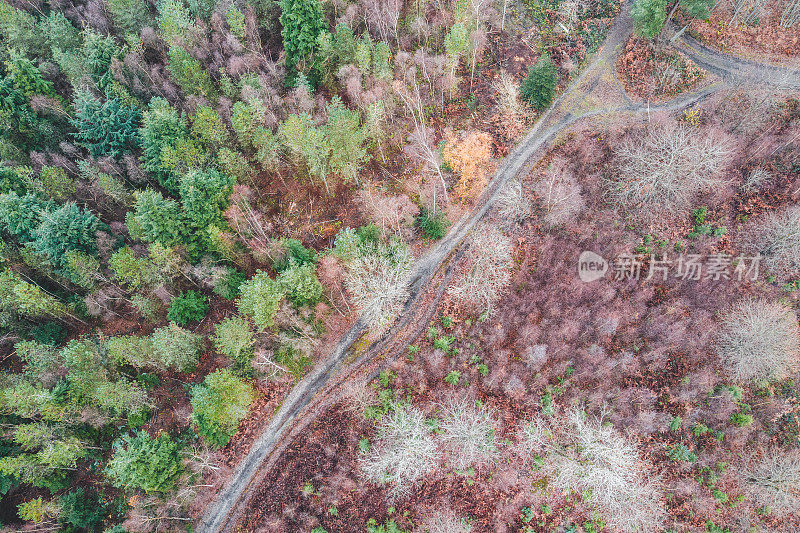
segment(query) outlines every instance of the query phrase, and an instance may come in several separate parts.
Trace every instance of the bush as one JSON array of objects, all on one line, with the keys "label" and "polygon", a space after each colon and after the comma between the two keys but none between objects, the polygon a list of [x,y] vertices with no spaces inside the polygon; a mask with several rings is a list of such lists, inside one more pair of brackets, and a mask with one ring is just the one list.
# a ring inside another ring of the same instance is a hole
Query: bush
[{"label": "bush", "polygon": [[151,338],[156,366],[163,368],[170,368],[185,372],[191,370],[196,367],[203,342],[203,336],[191,332],[172,322],[165,326],[155,330]]},{"label": "bush", "polygon": [[442,210],[434,212],[426,208],[422,208],[419,214],[415,219],[416,225],[426,237],[436,240],[443,238],[446,234],[450,223],[445,214]]},{"label": "bush", "polygon": [[252,318],[259,329],[263,330],[274,325],[274,319],[280,302],[284,296],[284,290],[279,283],[269,277],[269,273],[259,270],[251,279],[243,283],[240,287],[240,296],[237,301],[237,305],[240,312]]},{"label": "bush", "polygon": [[239,423],[247,414],[248,407],[252,403],[254,392],[251,386],[225,368],[207,375],[202,385],[193,386],[191,394],[191,402],[193,410],[193,420],[199,434],[212,446],[218,448],[224,446],[236,431]]},{"label": "bush", "polygon": [[315,304],[321,300],[323,291],[323,287],[316,276],[315,271],[315,265],[308,263],[302,265],[292,262],[292,264],[281,272],[277,280],[278,284],[286,291],[288,297],[291,302],[298,306],[310,306]]},{"label": "bush", "polygon": [[520,94],[523,100],[527,101],[535,110],[540,111],[545,109],[549,106],[555,95],[555,89],[558,83],[558,79],[556,67],[549,55],[544,54],[536,64],[530,67],[527,74],[520,87]]},{"label": "bush", "polygon": [[784,305],[763,300],[751,300],[742,301],[734,305],[722,315],[722,329],[717,340],[717,351],[733,378],[737,380],[769,381],[782,379],[795,370],[800,354],[800,329],[797,318],[792,310]]},{"label": "bush", "polygon": [[215,347],[218,352],[232,359],[238,368],[247,369],[250,367],[254,355],[253,348],[254,338],[251,329],[250,324],[244,319],[240,317],[229,317],[216,325],[214,335],[212,339]]},{"label": "bush", "polygon": [[377,436],[369,452],[361,457],[361,467],[367,479],[378,484],[391,484],[389,491],[393,496],[403,495],[419,482],[434,468],[437,458],[437,448],[423,414],[419,409],[406,404],[393,404],[389,412],[382,417],[377,429]]},{"label": "bush", "polygon": [[126,489],[140,489],[146,492],[167,492],[175,488],[176,482],[184,470],[179,450],[180,446],[171,439],[169,434],[163,433],[157,438],[152,438],[146,431],[140,431],[134,436],[125,436],[113,443],[114,453],[105,470],[106,475],[116,487]]},{"label": "bush", "polygon": [[182,293],[173,299],[170,306],[167,317],[169,321],[184,325],[193,322],[202,320],[209,311],[208,298],[204,295],[194,290],[190,290]]},{"label": "bush", "polygon": [[485,464],[493,458],[498,452],[495,440],[495,427],[497,423],[486,409],[474,407],[464,400],[454,400],[445,406],[442,421],[440,427],[442,431],[441,437],[452,458],[452,465],[459,470],[464,470],[470,467]]},{"label": "bush", "polygon": [[646,216],[657,216],[661,214],[673,214],[688,209],[697,194],[711,189],[721,183],[721,175],[728,163],[731,153],[728,143],[711,133],[672,124],[648,127],[644,134],[637,134],[622,142],[616,152],[616,176],[610,179],[608,193],[612,201],[618,205]]},{"label": "bush", "polygon": [[760,462],[745,475],[747,492],[753,500],[766,507],[777,516],[784,516],[800,512],[800,455],[794,450],[785,455],[779,452],[766,455]]},{"label": "bush", "polygon": [[763,258],[764,265],[769,269],[770,273],[783,279],[800,272],[800,207],[794,206],[777,213],[770,213],[762,223],[754,226],[743,234],[743,250],[753,255],[760,254]]}]

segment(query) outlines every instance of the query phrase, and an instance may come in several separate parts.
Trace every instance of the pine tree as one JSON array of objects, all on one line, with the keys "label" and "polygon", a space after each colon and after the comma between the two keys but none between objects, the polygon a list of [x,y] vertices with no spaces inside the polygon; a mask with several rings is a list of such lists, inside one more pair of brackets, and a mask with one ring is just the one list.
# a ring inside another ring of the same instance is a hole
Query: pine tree
[{"label": "pine tree", "polygon": [[201,96],[207,98],[215,98],[214,88],[209,75],[200,62],[189,54],[186,49],[181,46],[173,46],[169,48],[167,68],[175,82],[182,88],[185,93]]},{"label": "pine tree", "polygon": [[667,0],[636,0],[631,9],[631,15],[633,19],[636,30],[639,34],[649,39],[655,39],[662,31],[666,18]]},{"label": "pine tree", "polygon": [[152,17],[148,8],[148,3],[143,0],[107,0],[106,4],[111,15],[114,25],[127,34],[139,35],[143,27],[151,24]]},{"label": "pine tree", "polygon": [[114,453],[105,470],[106,475],[116,487],[126,489],[138,489],[147,492],[169,492],[175,488],[178,479],[184,471],[179,444],[173,441],[168,433],[163,433],[156,438],[151,437],[146,431],[139,431],[133,436],[125,436],[113,443]]},{"label": "pine tree", "polygon": [[555,95],[555,90],[558,80],[557,73],[555,65],[549,55],[545,54],[535,65],[531,66],[521,86],[521,95],[523,99],[531,104],[534,109],[541,111],[547,108]]},{"label": "pine tree", "polygon": [[78,251],[92,255],[97,252],[95,232],[100,228],[100,222],[94,214],[70,202],[57,209],[49,212],[42,218],[42,222],[34,232],[33,248],[38,253],[49,260],[58,270],[63,269],[66,263],[65,254],[69,251]]},{"label": "pine tree", "polygon": [[254,392],[251,386],[227,369],[221,369],[207,375],[202,385],[194,386],[191,393],[192,414],[193,420],[199,434],[211,445],[218,448],[224,446],[236,431],[239,423],[247,414],[248,409],[254,398]]},{"label": "pine tree", "polygon": [[159,183],[172,192],[177,192],[177,178],[163,163],[163,154],[166,148],[177,146],[188,137],[188,132],[185,122],[174,108],[164,98],[156,97],[150,101],[148,109],[142,116],[142,124],[139,131],[143,152],[142,157],[143,167],[148,171],[154,173]]},{"label": "pine tree", "polygon": [[140,112],[135,108],[122,105],[113,98],[108,98],[102,103],[86,91],[76,91],[75,102],[76,116],[72,124],[79,130],[75,135],[81,145],[88,149],[92,156],[99,157],[110,155],[116,158],[136,148],[138,141],[137,131],[139,126]]},{"label": "pine tree", "polygon": [[318,36],[324,30],[326,25],[319,0],[280,0],[281,11],[280,20],[282,27],[282,34],[287,67],[289,71],[306,70],[302,66],[303,61],[316,50]]},{"label": "pine tree", "polygon": [[241,313],[251,317],[261,331],[274,325],[274,319],[280,302],[284,296],[284,289],[264,271],[259,270],[252,278],[240,286],[240,297],[237,301],[237,305]]},{"label": "pine tree", "polygon": [[180,244],[184,241],[185,230],[184,225],[184,218],[179,204],[174,200],[163,197],[159,191],[149,190],[136,192],[134,209],[125,217],[132,234],[148,242],[158,242],[165,246],[172,246]]},{"label": "pine tree", "polygon": [[237,316],[233,316],[225,319],[216,325],[214,335],[212,339],[215,347],[218,352],[232,359],[238,368],[245,369],[249,369],[253,356],[253,349],[254,337],[249,323],[244,319]]},{"label": "pine tree", "polygon": [[155,357],[154,364],[160,368],[169,368],[185,372],[193,369],[197,364],[203,341],[203,337],[185,329],[172,322],[165,326],[155,330],[151,338]]}]

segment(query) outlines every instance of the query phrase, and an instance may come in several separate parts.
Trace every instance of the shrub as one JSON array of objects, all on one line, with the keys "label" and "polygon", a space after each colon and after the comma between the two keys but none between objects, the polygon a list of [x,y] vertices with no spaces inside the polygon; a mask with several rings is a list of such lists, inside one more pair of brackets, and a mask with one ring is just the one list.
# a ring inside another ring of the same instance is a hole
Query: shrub
[{"label": "shrub", "polygon": [[461,471],[470,467],[483,465],[490,461],[498,452],[495,440],[495,427],[497,423],[492,417],[491,413],[483,407],[476,407],[463,400],[454,400],[445,406],[440,427],[442,431],[441,438],[452,459],[453,466]]},{"label": "shrub", "polygon": [[252,318],[259,329],[263,330],[274,325],[274,319],[280,302],[284,296],[284,290],[279,283],[269,277],[269,273],[259,270],[251,279],[241,284],[240,289],[240,296],[237,301],[237,305],[240,312]]},{"label": "shrub", "polygon": [[495,303],[511,280],[511,261],[512,245],[510,239],[494,226],[483,224],[474,230],[469,249],[464,272],[448,290],[453,297],[462,302],[485,309],[487,315],[491,314]]},{"label": "shrub", "polygon": [[254,392],[251,386],[225,368],[209,374],[201,385],[194,386],[191,391],[192,417],[198,432],[211,446],[218,448],[224,446],[236,431],[239,423],[247,414],[248,409],[254,397]]},{"label": "shrub", "polygon": [[140,431],[134,436],[125,436],[113,443],[114,453],[105,470],[106,475],[116,487],[126,489],[140,489],[146,492],[168,492],[174,488],[177,480],[184,470],[179,450],[180,446],[171,439],[169,434],[164,433],[153,439],[146,431]]},{"label": "shrub", "polygon": [[182,325],[201,320],[205,317],[209,310],[208,299],[205,295],[193,290],[182,293],[172,300],[167,316],[168,320]]},{"label": "shrub", "polygon": [[785,455],[781,452],[766,455],[762,460],[746,473],[745,480],[747,491],[751,498],[767,508],[780,517],[800,511],[800,455],[794,450]]},{"label": "shrub", "polygon": [[754,255],[759,253],[763,258],[764,264],[771,273],[781,278],[785,278],[800,271],[800,207],[792,206],[780,212],[769,214],[762,223],[753,226],[743,234],[743,247],[746,252]]},{"label": "shrub", "polygon": [[279,284],[286,292],[288,297],[295,305],[299,306],[314,305],[322,299],[323,288],[315,273],[315,265],[308,263],[301,265],[292,263],[289,267],[283,270],[280,274],[277,280]]},{"label": "shrub", "polygon": [[360,457],[361,467],[367,479],[377,484],[391,484],[389,491],[394,496],[403,495],[419,482],[434,468],[437,457],[436,445],[428,427],[423,413],[417,408],[403,404],[394,404],[388,413],[382,417],[377,429],[377,435],[369,452]]},{"label": "shrub", "polygon": [[443,210],[435,211],[430,210],[427,208],[422,208],[419,214],[415,219],[416,225],[426,237],[436,240],[443,238],[446,234],[450,223]]},{"label": "shrub", "polygon": [[172,322],[165,326],[155,330],[152,335],[153,353],[156,365],[162,368],[170,368],[182,371],[189,371],[197,365],[201,348],[203,343],[203,337],[185,329]]},{"label": "shrub", "polygon": [[520,87],[520,94],[523,100],[529,103],[535,110],[540,111],[545,109],[549,106],[555,95],[555,89],[558,83],[558,79],[556,67],[549,55],[545,54],[540,58],[538,62],[530,67],[527,74]]},{"label": "shrub", "polygon": [[633,135],[616,149],[616,176],[611,179],[608,185],[608,193],[612,201],[618,205],[644,215],[672,214],[687,209],[697,194],[721,184],[721,175],[729,160],[731,153],[728,143],[712,133],[673,124],[649,127],[644,134]]},{"label": "shrub", "polygon": [[231,358],[239,368],[249,368],[253,357],[253,348],[254,338],[249,323],[244,319],[240,317],[229,317],[216,325],[214,335],[212,339],[215,347],[218,352]]},{"label": "shrub", "polygon": [[754,300],[750,299],[741,301],[734,305],[722,315],[722,329],[717,338],[717,351],[734,379],[741,380],[770,381],[784,378],[797,367],[797,362],[800,355],[800,329],[797,318],[792,310],[784,305],[763,300]]},{"label": "shrub", "polygon": [[523,426],[520,437],[522,448],[525,453],[544,452],[548,453],[540,468],[555,487],[567,487],[582,493],[591,492],[590,504],[603,514],[609,528],[618,531],[659,531],[665,517],[665,512],[659,479],[653,476],[648,465],[640,458],[637,448],[629,442],[613,427],[602,423],[602,419],[589,420],[583,412],[576,410],[570,412],[565,419],[557,419],[551,424],[538,419]]}]

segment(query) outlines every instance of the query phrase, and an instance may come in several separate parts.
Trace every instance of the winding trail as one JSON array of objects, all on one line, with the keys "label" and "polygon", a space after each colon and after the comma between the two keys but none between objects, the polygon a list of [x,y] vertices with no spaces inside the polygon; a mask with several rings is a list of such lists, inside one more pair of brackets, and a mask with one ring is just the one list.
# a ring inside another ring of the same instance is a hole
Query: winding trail
[{"label": "winding trail", "polygon": [[[446,236],[415,262],[410,278],[410,295],[396,324],[364,354],[347,365],[346,361],[352,354],[351,348],[367,329],[361,317],[337,344],[328,358],[321,362],[295,386],[249,452],[237,466],[227,484],[209,506],[195,529],[202,533],[220,532],[233,530],[253,491],[296,427],[308,423],[301,416],[334,380],[332,386],[342,383],[357,369],[373,360],[389,346],[403,341],[403,332],[412,326],[428,285],[450,258],[493,205],[504,185],[538,162],[537,153],[552,142],[558,134],[583,118],[613,113],[642,113],[660,110],[677,110],[690,105],[734,82],[767,84],[778,89],[800,89],[800,74],[796,70],[759,64],[729,56],[705,47],[690,37],[677,38],[674,46],[702,67],[724,80],[696,92],[684,95],[659,105],[647,105],[630,101],[614,75],[614,61],[633,29],[627,6],[623,7],[595,58],[540,118],[511,154],[504,159],[472,212],[464,215]],[[621,93],[618,98],[623,104],[615,106],[592,106],[589,97],[596,88],[609,81]],[[434,302],[434,308],[443,291],[442,285]],[[305,412],[305,418],[311,418],[314,413]]]}]

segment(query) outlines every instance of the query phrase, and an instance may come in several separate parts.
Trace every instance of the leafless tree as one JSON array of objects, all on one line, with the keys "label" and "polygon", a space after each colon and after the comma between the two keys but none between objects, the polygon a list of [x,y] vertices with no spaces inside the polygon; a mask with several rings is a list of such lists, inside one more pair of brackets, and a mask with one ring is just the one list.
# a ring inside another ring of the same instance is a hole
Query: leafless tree
[{"label": "leafless tree", "polygon": [[485,408],[480,408],[463,399],[453,399],[444,406],[441,427],[442,433],[440,437],[450,457],[454,467],[461,470],[471,467],[484,465],[493,459],[498,451],[495,439],[497,421],[493,419],[492,413]]},{"label": "leafless tree", "polygon": [[534,184],[533,190],[540,199],[545,210],[544,220],[551,226],[562,224],[579,215],[585,208],[585,202],[582,195],[582,188],[571,171],[560,169],[550,169],[545,175]]},{"label": "leafless tree", "polygon": [[459,517],[451,510],[440,510],[427,517],[423,522],[417,533],[469,533],[472,528],[465,519]]},{"label": "leafless tree", "polygon": [[499,213],[504,220],[511,224],[519,223],[526,219],[530,214],[531,208],[531,202],[526,196],[522,186],[522,182],[518,179],[513,179],[504,185],[500,193],[497,201],[497,205]]},{"label": "leafless tree", "polygon": [[542,470],[549,480],[549,484],[561,490],[570,490],[580,492],[591,491],[590,504],[596,507],[603,515],[611,529],[621,531],[659,531],[666,516],[659,479],[652,474],[650,466],[642,460],[635,445],[629,442],[612,426],[603,423],[602,415],[596,419],[590,419],[581,411],[574,409],[564,416],[551,419],[535,419],[522,428],[520,435],[520,444],[523,454],[542,453],[546,454]]},{"label": "leafless tree", "polygon": [[661,213],[673,213],[687,208],[697,194],[721,183],[721,174],[729,162],[732,152],[727,141],[712,133],[671,123],[666,125],[650,126],[644,133],[631,135],[616,151],[617,162],[616,173],[608,185],[608,194],[616,204],[644,215],[657,215]]},{"label": "leafless tree", "polygon": [[749,495],[760,504],[769,508],[771,512],[780,516],[800,512],[800,455],[795,449],[785,455],[778,451],[766,455],[753,469],[746,473],[745,482]]},{"label": "leafless tree", "polygon": [[510,282],[511,274],[512,242],[497,228],[489,224],[484,224],[474,230],[465,264],[465,271],[459,279],[449,288],[448,292],[459,301],[482,308],[486,316],[491,315],[494,305]]},{"label": "leafless tree", "polygon": [[767,215],[763,221],[756,223],[743,233],[741,237],[743,248],[748,253],[762,255],[764,263],[771,273],[779,277],[783,278],[800,271],[800,207],[792,206],[779,212]]},{"label": "leafless tree", "polygon": [[722,328],[717,341],[717,351],[734,379],[767,381],[784,378],[796,368],[800,354],[800,327],[796,316],[792,310],[785,305],[764,300],[747,299],[739,302],[726,311],[722,316]]}]

